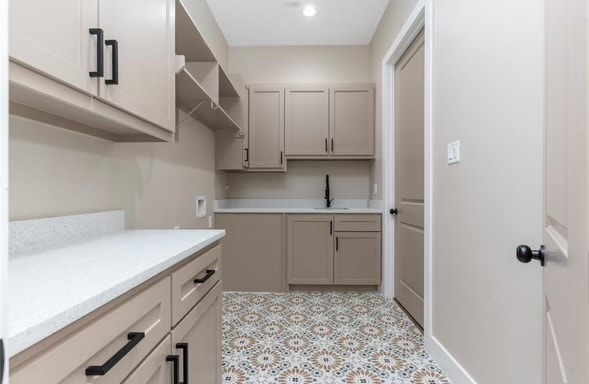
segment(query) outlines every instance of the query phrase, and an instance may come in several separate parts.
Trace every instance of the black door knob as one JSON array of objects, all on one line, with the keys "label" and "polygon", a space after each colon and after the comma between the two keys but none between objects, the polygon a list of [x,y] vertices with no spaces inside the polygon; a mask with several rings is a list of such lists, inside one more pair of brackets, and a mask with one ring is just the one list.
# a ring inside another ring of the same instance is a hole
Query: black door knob
[{"label": "black door knob", "polygon": [[542,266],[546,265],[545,264],[545,247],[542,245],[539,250],[532,250],[529,246],[525,245],[519,245],[516,250],[516,255],[518,260],[523,263],[529,263],[532,259],[539,260]]},{"label": "black door knob", "polygon": [[390,208],[390,214],[395,215],[399,214],[398,213],[398,210],[396,208],[392,208],[391,210]]}]

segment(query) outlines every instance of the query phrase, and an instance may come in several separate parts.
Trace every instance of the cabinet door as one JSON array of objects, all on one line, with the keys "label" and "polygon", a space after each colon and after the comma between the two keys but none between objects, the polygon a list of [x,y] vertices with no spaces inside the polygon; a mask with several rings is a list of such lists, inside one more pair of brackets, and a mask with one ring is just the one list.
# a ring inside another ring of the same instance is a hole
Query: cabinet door
[{"label": "cabinet door", "polygon": [[374,156],[374,91],[373,87],[370,83],[369,85],[337,87],[332,87],[330,91],[330,130],[331,140],[330,145],[331,155],[336,156]]},{"label": "cabinet door", "polygon": [[96,52],[97,48],[97,36],[89,34],[89,28],[98,28],[98,0],[62,0],[58,1],[36,0],[11,0],[10,5],[10,55],[11,59],[22,64],[87,93],[96,95],[97,89],[97,79],[89,76],[89,72],[97,70]]},{"label": "cabinet door", "polygon": [[250,86],[249,109],[249,169],[284,169],[286,162],[284,159],[284,88],[268,86]]},{"label": "cabinet door", "polygon": [[346,285],[379,285],[381,280],[381,234],[372,232],[336,232],[335,268],[334,277],[335,284]]},{"label": "cabinet door", "polygon": [[288,284],[298,284],[329,285],[333,283],[333,217],[325,215],[288,215],[287,264]]},{"label": "cabinet door", "polygon": [[167,336],[162,342],[136,369],[122,384],[172,384],[172,362],[166,361],[166,359],[171,353],[171,337]]},{"label": "cabinet door", "polygon": [[329,92],[327,87],[300,86],[302,87],[290,87],[286,88],[285,127],[285,154],[288,156],[321,156],[325,157],[328,155],[329,125]]},{"label": "cabinet door", "polygon": [[[100,80],[99,97],[107,102],[170,131],[175,130],[175,33],[174,29],[175,5],[174,0],[99,0],[100,27],[104,30],[106,40],[116,40],[118,47],[106,45],[105,50],[105,76]],[[109,80],[113,80],[114,72],[118,67],[118,84],[108,84]],[[118,54],[118,65],[113,66],[113,55]]]},{"label": "cabinet door", "polygon": [[[172,346],[174,353],[180,355],[180,369],[181,373],[180,382],[194,384],[212,384],[221,382],[221,344],[222,304],[222,287],[220,281],[186,316],[172,331]],[[187,361],[188,365],[188,379],[184,373],[184,368]],[[180,348],[179,343],[185,343],[185,349]]]}]

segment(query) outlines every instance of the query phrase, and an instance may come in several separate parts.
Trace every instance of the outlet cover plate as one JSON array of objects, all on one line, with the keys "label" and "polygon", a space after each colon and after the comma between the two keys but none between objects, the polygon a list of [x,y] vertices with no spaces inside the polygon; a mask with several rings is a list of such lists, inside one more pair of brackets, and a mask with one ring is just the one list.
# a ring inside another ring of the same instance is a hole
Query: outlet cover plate
[{"label": "outlet cover plate", "polygon": [[196,196],[196,217],[197,219],[204,218],[207,216],[207,212],[206,201],[207,200],[206,196]]},{"label": "outlet cover plate", "polygon": [[448,145],[447,150],[447,154],[448,164],[455,164],[460,162],[460,141],[456,141],[449,144]]}]

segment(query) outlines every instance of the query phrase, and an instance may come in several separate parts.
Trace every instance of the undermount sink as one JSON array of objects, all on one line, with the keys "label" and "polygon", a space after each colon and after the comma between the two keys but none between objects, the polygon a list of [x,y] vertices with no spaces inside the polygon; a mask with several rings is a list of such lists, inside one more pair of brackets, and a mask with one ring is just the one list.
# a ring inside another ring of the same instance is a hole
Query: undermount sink
[{"label": "undermount sink", "polygon": [[326,208],[328,207],[325,207],[321,208],[315,208],[313,209],[320,210],[348,210],[349,208],[336,207],[332,207]]}]

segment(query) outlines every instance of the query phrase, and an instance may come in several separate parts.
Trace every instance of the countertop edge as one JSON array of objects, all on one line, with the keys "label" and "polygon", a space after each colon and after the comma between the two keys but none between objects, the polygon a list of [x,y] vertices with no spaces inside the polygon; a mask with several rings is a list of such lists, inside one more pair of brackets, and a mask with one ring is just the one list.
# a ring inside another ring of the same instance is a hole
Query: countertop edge
[{"label": "countertop edge", "polygon": [[313,214],[382,214],[382,210],[374,208],[364,208],[342,209],[332,208],[334,209],[296,208],[220,208],[214,210],[213,213],[282,213],[286,214],[290,213]]}]

